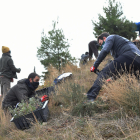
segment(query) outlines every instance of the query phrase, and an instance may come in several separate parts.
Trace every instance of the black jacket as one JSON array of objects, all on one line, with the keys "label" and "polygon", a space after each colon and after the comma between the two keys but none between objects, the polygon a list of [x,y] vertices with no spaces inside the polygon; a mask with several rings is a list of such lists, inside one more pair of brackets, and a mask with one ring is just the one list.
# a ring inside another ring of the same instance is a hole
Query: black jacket
[{"label": "black jacket", "polygon": [[19,80],[18,83],[9,90],[2,103],[4,108],[5,106],[6,108],[12,106],[12,107],[16,106],[17,103],[23,101],[21,100],[28,101],[28,99],[34,96],[35,96],[35,92],[31,91],[28,87],[25,82],[26,79],[21,79],[23,80]]},{"label": "black jacket", "polygon": [[1,58],[0,61],[0,76],[4,76],[8,78],[16,78],[17,80],[17,77],[16,72],[20,72],[20,69],[17,69],[14,65],[13,61],[10,55],[10,53],[3,53]]},{"label": "black jacket", "polygon": [[100,46],[99,45],[97,41],[95,40],[91,41],[88,45],[89,49],[89,59],[91,59],[93,54],[94,54],[94,55],[97,59],[98,55],[98,50]]}]

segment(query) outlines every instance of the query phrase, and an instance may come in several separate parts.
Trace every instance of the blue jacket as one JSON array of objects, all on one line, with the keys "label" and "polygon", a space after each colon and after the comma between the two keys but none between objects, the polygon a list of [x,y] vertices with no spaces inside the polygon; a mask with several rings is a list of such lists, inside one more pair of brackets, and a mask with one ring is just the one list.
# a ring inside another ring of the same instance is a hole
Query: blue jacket
[{"label": "blue jacket", "polygon": [[[131,52],[136,54],[140,55],[140,50],[136,47],[134,43],[133,43],[127,39],[121,36],[117,35],[112,35],[108,36],[103,47],[103,48],[100,53],[97,59],[94,64],[94,66],[96,69],[103,60],[109,52],[110,52],[113,57],[116,58],[119,56],[124,54],[127,55],[127,52]],[[131,54],[129,53],[129,57],[131,57]]]},{"label": "blue jacket", "polygon": [[139,31],[140,33],[140,22],[137,22],[135,23],[137,27],[136,31]]}]

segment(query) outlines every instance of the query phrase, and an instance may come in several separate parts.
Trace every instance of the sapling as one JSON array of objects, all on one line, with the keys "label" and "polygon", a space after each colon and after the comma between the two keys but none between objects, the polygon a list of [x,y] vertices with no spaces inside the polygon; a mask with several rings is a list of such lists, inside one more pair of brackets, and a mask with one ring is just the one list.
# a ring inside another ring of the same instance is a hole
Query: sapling
[{"label": "sapling", "polygon": [[21,101],[22,102],[18,104],[18,107],[17,107],[13,109],[14,108],[9,108],[9,110],[13,117],[14,115],[14,118],[19,118],[17,117],[23,116],[32,112],[36,110],[41,108],[43,105],[42,101],[41,103],[40,100],[37,98],[33,97],[29,99],[29,102]]}]

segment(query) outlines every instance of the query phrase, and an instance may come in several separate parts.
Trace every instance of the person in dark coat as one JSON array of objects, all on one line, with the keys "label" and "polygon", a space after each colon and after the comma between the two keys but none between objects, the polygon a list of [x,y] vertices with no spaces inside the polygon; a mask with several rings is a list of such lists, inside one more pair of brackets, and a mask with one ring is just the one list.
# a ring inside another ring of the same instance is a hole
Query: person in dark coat
[{"label": "person in dark coat", "polygon": [[89,42],[88,46],[89,50],[89,60],[93,59],[92,58],[93,53],[94,55],[97,60],[98,55],[98,51],[100,46],[99,45],[97,41],[96,40],[92,40],[94,41]]},{"label": "person in dark coat", "polygon": [[17,79],[16,71],[18,73],[20,73],[21,69],[20,68],[16,68],[14,65],[13,61],[11,57],[11,52],[9,48],[5,46],[2,46],[2,52],[3,52],[2,56],[0,60],[0,77],[1,91],[1,95],[4,97],[7,93],[10,88],[10,82],[14,81],[13,80],[13,78],[16,78]]},{"label": "person in dark coat", "polygon": [[35,95],[35,88],[36,90],[39,85],[40,76],[39,75],[35,73],[31,73],[31,75],[30,73],[27,80],[26,78],[18,81],[16,85],[11,88],[6,95],[2,102],[2,108],[6,110],[7,110],[8,106],[9,107],[15,108],[16,105],[23,100],[25,101],[25,102],[29,100],[29,98],[36,96]]},{"label": "person in dark coat", "polygon": [[103,84],[103,79],[108,79],[108,78],[113,76],[117,76],[118,72],[122,73],[120,72],[126,71],[132,74],[133,71],[136,76],[137,76],[136,73],[137,70],[140,70],[140,51],[134,44],[134,43],[123,37],[118,35],[109,35],[108,33],[104,32],[98,38],[98,43],[101,45],[103,45],[103,47],[97,59],[94,63],[94,64],[90,69],[91,72],[95,72],[96,74],[97,69],[101,62],[102,62],[109,52],[111,53],[111,54],[114,58],[114,60],[106,66],[103,69],[99,74],[93,85],[89,90],[87,93],[87,97],[88,99],[87,101],[92,103],[96,98]]}]

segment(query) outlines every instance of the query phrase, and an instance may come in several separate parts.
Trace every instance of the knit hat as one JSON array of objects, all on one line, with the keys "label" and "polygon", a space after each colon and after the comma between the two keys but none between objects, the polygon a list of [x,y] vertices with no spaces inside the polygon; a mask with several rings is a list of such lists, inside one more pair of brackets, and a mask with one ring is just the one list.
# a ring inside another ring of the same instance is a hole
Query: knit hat
[{"label": "knit hat", "polygon": [[9,52],[10,50],[8,47],[4,46],[2,46],[2,52],[5,53]]}]

